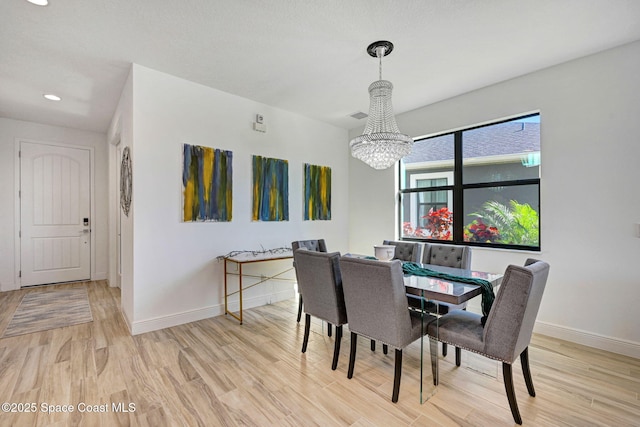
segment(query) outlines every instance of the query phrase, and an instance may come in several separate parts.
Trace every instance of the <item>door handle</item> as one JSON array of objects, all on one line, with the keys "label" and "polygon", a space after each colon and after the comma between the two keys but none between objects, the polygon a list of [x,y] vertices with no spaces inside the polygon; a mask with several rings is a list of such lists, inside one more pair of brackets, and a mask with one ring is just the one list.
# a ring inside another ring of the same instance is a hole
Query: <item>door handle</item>
[{"label": "door handle", "polygon": [[81,230],[79,234],[85,234],[90,232],[90,229],[85,229]]}]

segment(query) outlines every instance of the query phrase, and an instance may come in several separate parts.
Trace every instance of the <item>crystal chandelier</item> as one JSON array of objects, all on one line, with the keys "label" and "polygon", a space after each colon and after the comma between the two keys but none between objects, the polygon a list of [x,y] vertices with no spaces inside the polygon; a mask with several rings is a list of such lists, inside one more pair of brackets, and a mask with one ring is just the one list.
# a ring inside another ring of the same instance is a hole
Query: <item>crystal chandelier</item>
[{"label": "crystal chandelier", "polygon": [[382,80],[382,57],[390,54],[393,49],[393,44],[388,41],[377,41],[368,46],[367,51],[369,55],[379,59],[379,80],[374,82],[369,86],[370,102],[369,116],[363,134],[349,141],[352,156],[361,160],[375,169],[387,169],[403,157],[411,153],[413,139],[407,135],[400,133],[393,112],[391,99],[393,86],[390,81]]}]

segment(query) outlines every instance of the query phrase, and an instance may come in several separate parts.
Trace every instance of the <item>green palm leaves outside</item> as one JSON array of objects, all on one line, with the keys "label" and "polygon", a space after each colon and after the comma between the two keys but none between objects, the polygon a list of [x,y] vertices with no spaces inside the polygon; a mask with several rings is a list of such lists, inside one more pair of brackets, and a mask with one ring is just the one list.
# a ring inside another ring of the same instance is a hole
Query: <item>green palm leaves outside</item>
[{"label": "green palm leaves outside", "polygon": [[528,204],[521,204],[514,200],[510,200],[509,206],[493,201],[489,201],[484,204],[482,213],[475,213],[471,214],[498,228],[500,237],[499,243],[535,246],[539,245],[539,222],[538,213]]}]

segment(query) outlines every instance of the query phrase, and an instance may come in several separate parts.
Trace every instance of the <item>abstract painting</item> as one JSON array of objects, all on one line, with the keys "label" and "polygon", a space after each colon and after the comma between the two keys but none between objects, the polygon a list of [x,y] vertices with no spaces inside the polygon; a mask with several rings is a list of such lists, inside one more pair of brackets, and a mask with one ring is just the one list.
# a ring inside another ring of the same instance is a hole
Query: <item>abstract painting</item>
[{"label": "abstract painting", "polygon": [[304,165],[304,220],[331,220],[331,167],[314,165],[306,163]]},{"label": "abstract painting", "polygon": [[184,144],[183,151],[183,222],[208,221],[227,222],[232,220],[232,152],[213,148],[194,145]]},{"label": "abstract painting", "polygon": [[264,157],[254,155],[252,160],[253,182],[253,199],[252,220],[257,221],[289,221],[288,193],[288,161],[284,160]]}]

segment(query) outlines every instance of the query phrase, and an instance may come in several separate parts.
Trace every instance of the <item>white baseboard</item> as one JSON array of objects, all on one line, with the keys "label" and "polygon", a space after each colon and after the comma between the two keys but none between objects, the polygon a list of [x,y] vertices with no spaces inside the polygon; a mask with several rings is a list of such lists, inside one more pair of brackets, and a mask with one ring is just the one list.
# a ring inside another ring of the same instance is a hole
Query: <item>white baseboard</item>
[{"label": "white baseboard", "polygon": [[17,283],[2,283],[4,284],[0,284],[0,292],[7,292],[20,289],[20,285]]},{"label": "white baseboard", "polygon": [[540,334],[603,350],[623,355],[640,359],[640,343],[613,338],[585,331],[566,327],[544,322],[537,321],[534,328],[534,332]]},{"label": "white baseboard", "polygon": [[[131,334],[135,335],[180,325],[224,314],[224,303],[203,308],[145,320],[134,322],[130,327]],[[294,289],[290,289],[282,291],[250,298],[243,298],[243,306],[244,310],[288,299],[294,297]],[[238,303],[232,303],[228,306],[230,311],[236,311],[240,308]]]},{"label": "white baseboard", "polygon": [[99,280],[107,280],[107,273],[105,272],[96,272],[92,277],[91,281],[92,280],[96,281]]},{"label": "white baseboard", "polygon": [[125,323],[127,327],[127,328],[133,336],[131,323],[129,319],[125,313],[124,310],[120,309],[120,312],[121,316]]},{"label": "white baseboard", "polygon": [[[593,333],[544,322],[537,321],[534,328],[534,332],[540,334],[599,349],[640,359],[640,343],[613,338]],[[131,333],[135,335],[180,325],[224,314],[224,303],[180,313],[135,322],[131,324],[124,314],[125,321],[129,326]],[[284,291],[243,299],[243,309],[248,309],[292,298],[295,292],[292,288]],[[229,309],[234,312],[238,310],[239,303],[234,302],[229,304]]]}]

